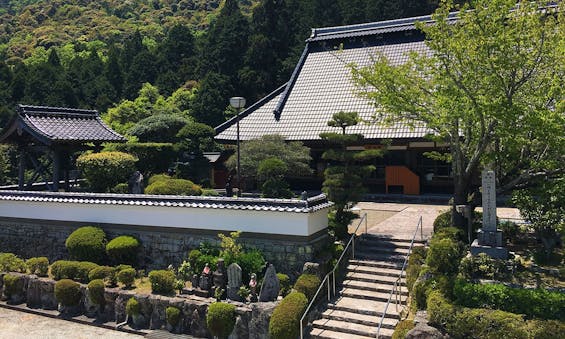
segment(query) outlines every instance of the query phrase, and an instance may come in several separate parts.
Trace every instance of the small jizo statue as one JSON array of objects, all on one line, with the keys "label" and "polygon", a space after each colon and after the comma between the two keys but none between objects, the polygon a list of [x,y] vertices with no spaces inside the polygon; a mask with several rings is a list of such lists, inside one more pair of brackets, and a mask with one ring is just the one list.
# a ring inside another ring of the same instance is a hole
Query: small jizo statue
[{"label": "small jizo statue", "polygon": [[207,291],[211,289],[211,270],[208,263],[206,263],[204,268],[200,277],[200,283],[199,285],[200,289]]},{"label": "small jizo statue", "polygon": [[217,267],[216,271],[213,272],[213,277],[214,289],[218,288],[221,289],[225,290],[226,286],[226,275],[225,271],[224,260],[220,258],[217,263]]},{"label": "small jizo statue", "polygon": [[257,285],[257,277],[255,273],[252,273],[250,277],[249,288],[250,286],[250,301],[253,302],[257,302],[258,298],[257,297],[256,289]]}]

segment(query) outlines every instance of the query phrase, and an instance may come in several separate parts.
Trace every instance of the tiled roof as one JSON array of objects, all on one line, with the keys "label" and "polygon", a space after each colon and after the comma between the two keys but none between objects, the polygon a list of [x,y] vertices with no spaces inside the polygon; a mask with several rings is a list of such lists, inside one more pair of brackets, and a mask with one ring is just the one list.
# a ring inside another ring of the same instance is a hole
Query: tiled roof
[{"label": "tiled roof", "polygon": [[6,133],[0,139],[5,140],[18,129],[24,130],[45,144],[58,143],[111,142],[120,142],[125,141],[124,137],[114,131],[104,124],[97,111],[54,107],[36,106],[18,105],[18,115]]},{"label": "tiled roof", "polygon": [[[357,111],[362,119],[373,120],[375,113],[375,107],[370,101],[357,95],[358,88],[354,85],[348,65],[352,63],[362,66],[370,65],[377,52],[387,57],[394,64],[403,64],[407,59],[407,52],[414,51],[427,54],[429,50],[423,40],[410,41],[389,41],[376,46],[361,46],[334,50],[314,49],[306,54],[302,65],[297,66],[298,71],[295,78],[291,79],[287,88],[281,87],[262,100],[260,105],[255,105],[244,112],[240,124],[240,140],[256,139],[267,134],[280,134],[290,141],[313,141],[320,140],[319,134],[323,132],[338,132],[338,129],[326,126],[333,114],[342,111]],[[370,139],[422,138],[433,131],[423,126],[412,128],[405,124],[400,123],[390,126],[375,124],[359,124],[348,129],[347,133],[359,133]],[[234,141],[236,137],[235,118],[216,128],[218,134],[215,138],[220,141]],[[280,114],[277,120],[273,110],[281,106]],[[280,99],[287,92],[286,100]]]},{"label": "tiled roof", "polygon": [[84,193],[50,192],[6,191],[0,191],[0,200],[38,202],[119,205],[158,206],[177,208],[200,208],[246,210],[267,211],[301,213],[310,213],[333,206],[323,194],[305,200],[289,199],[238,198],[218,197],[183,196],[140,195],[118,194]]}]

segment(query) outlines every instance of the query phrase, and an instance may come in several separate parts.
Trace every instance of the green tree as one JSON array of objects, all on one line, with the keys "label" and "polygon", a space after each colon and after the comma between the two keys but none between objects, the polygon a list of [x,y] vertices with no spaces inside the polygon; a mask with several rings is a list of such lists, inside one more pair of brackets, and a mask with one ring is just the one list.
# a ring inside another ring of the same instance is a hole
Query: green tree
[{"label": "green tree", "polygon": [[193,79],[195,74],[194,69],[197,63],[195,52],[195,45],[194,38],[189,28],[183,25],[177,24],[171,28],[163,42],[159,47],[158,58],[160,71],[156,81],[157,85],[165,95],[169,95],[188,80]]},{"label": "green tree", "polygon": [[196,96],[191,114],[196,121],[212,126],[217,126],[224,121],[224,111],[228,105],[228,101],[234,92],[234,87],[231,85],[229,77],[226,76],[219,73],[209,72],[203,79],[200,84],[200,87]]},{"label": "green tree", "polygon": [[[464,6],[455,25],[447,20],[449,12],[453,7],[451,2],[443,3],[433,16],[436,24],[418,26],[426,35],[426,43],[432,53],[412,53],[404,65],[393,65],[382,55],[377,56],[375,64],[364,68],[352,67],[354,77],[360,86],[371,88],[364,93],[378,108],[387,122],[402,120],[412,126],[424,124],[436,132],[435,139],[450,144],[450,154],[442,159],[451,161],[454,184],[454,205],[467,204],[473,179],[483,166],[494,163],[498,170],[499,186],[506,190],[529,181],[536,176],[545,175],[558,169],[563,169],[564,137],[563,93],[565,74],[565,61],[563,11],[538,10],[545,3],[521,1],[519,6],[512,0],[476,0],[469,6]],[[453,218],[456,225],[463,226],[463,218],[453,210]]]},{"label": "green tree", "polygon": [[340,112],[333,114],[332,119],[328,122],[328,126],[342,128],[341,133],[331,132],[319,134],[321,138],[329,143],[330,148],[323,153],[322,158],[331,164],[324,172],[323,190],[328,196],[329,200],[333,201],[335,213],[331,221],[331,225],[337,238],[344,239],[348,234],[348,224],[357,216],[348,210],[360,199],[365,190],[362,179],[366,177],[375,169],[373,165],[365,165],[361,162],[383,155],[381,150],[351,151],[346,149],[349,146],[361,144],[364,138],[362,134],[346,134],[346,128],[356,125],[359,121],[358,112]]},{"label": "green tree", "polygon": [[266,198],[291,198],[293,195],[289,188],[289,187],[284,178],[288,171],[288,166],[281,159],[272,157],[274,158],[268,158],[260,162],[258,169],[258,178],[262,183],[261,188],[262,196]]}]

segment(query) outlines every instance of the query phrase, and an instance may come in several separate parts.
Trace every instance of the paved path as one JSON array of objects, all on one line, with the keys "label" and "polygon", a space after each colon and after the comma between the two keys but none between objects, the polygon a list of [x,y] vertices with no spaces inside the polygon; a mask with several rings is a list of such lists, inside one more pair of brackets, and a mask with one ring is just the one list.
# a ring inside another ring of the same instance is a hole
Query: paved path
[{"label": "paved path", "polygon": [[128,338],[133,339],[142,337],[137,335],[86,325],[76,323],[64,320],[51,318],[2,308],[0,308],[0,338],[20,339],[72,339],[98,339],[102,338],[107,339],[117,339]]},{"label": "paved path", "polygon": [[[360,209],[361,214],[367,213],[367,223],[368,233],[382,235],[400,239],[411,239],[421,216],[423,221],[423,232],[424,238],[431,236],[433,229],[433,222],[438,214],[449,209],[449,205],[429,205],[417,204],[385,203],[361,202],[355,207]],[[521,220],[518,209],[513,208],[497,208],[497,214],[499,218],[519,221]],[[365,230],[363,224],[357,233],[361,233]],[[355,227],[357,222],[352,222]],[[481,211],[481,207],[476,210]]]}]

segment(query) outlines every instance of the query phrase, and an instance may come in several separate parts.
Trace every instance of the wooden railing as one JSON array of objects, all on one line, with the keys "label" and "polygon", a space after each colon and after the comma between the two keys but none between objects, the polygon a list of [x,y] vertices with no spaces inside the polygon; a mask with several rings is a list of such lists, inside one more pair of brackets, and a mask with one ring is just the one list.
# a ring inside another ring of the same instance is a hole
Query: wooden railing
[{"label": "wooden railing", "polygon": [[414,195],[420,195],[420,179],[418,175],[411,171],[408,167],[404,166],[385,166],[385,181],[386,193],[389,194],[389,186],[403,186],[403,194]]}]

